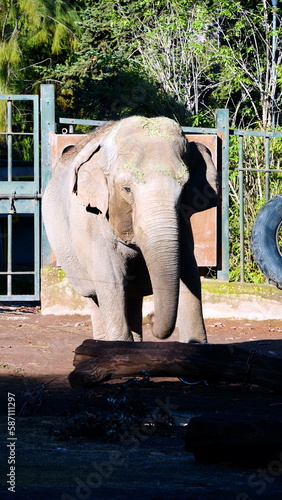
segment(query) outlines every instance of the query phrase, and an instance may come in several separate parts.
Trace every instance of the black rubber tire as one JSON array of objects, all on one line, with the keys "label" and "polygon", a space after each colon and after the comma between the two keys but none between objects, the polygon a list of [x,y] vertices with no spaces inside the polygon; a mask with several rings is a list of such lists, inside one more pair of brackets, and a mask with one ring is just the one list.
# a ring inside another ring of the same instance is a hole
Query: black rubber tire
[{"label": "black rubber tire", "polygon": [[259,268],[266,277],[280,288],[282,288],[282,255],[278,243],[278,232],[282,222],[282,193],[269,200],[259,212],[255,220],[252,232],[251,245],[254,258]]}]

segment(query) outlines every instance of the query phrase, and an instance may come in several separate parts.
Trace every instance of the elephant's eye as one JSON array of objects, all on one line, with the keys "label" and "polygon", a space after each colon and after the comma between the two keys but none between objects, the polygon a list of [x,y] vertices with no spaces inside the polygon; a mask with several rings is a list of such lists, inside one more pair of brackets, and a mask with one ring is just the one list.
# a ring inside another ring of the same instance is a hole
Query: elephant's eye
[{"label": "elephant's eye", "polygon": [[123,191],[124,190],[128,193],[132,192],[130,191],[132,190],[128,187],[123,187]]}]

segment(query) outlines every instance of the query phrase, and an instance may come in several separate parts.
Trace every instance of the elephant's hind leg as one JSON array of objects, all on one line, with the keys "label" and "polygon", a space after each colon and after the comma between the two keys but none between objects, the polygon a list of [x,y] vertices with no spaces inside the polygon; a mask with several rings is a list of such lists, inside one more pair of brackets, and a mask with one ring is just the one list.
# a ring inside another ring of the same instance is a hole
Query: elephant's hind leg
[{"label": "elephant's hind leg", "polygon": [[186,223],[182,228],[181,249],[180,282],[180,287],[178,311],[177,324],[179,331],[179,342],[190,342],[203,343],[207,342],[206,332],[203,317],[201,295],[201,284],[199,271],[194,254],[193,243],[193,238],[190,224]]},{"label": "elephant's hind leg", "polygon": [[199,277],[199,282],[195,288],[195,283],[191,284],[186,282],[180,281],[180,290],[177,321],[177,325],[179,330],[179,341],[185,343],[190,342],[203,343],[207,342],[206,332],[202,312],[200,279]]},{"label": "elephant's hind leg", "polygon": [[142,341],[142,311],[143,297],[127,297],[127,318],[129,327],[131,330],[134,341]]},{"label": "elephant's hind leg", "polygon": [[101,312],[99,307],[94,298],[87,298],[87,303],[90,315],[91,315],[93,340],[106,340],[106,336],[104,330],[103,324],[102,323]]}]

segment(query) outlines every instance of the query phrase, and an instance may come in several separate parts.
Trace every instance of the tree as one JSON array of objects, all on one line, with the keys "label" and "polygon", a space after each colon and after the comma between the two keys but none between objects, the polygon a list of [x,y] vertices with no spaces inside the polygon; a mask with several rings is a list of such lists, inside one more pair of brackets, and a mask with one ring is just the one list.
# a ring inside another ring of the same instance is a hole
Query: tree
[{"label": "tree", "polygon": [[[81,35],[77,52],[64,65],[58,65],[55,69],[45,72],[45,77],[57,82],[57,100],[62,112],[67,114],[72,113],[86,118],[109,119],[114,119],[134,114],[152,115],[169,114],[166,98],[160,85],[154,78],[131,57],[134,41],[131,35],[131,26],[127,25],[120,10],[120,2],[114,2],[107,0],[98,0],[94,2],[87,2],[87,8],[82,12],[80,25]],[[142,2],[125,2],[128,11],[132,12],[131,21],[134,20],[133,12],[137,14],[142,10]]]},{"label": "tree", "polygon": [[[275,9],[278,21],[276,29],[273,33],[272,24],[272,7],[267,0],[261,0],[257,3],[234,0],[218,3],[219,10],[214,18],[214,27],[220,41],[219,45],[212,44],[219,62],[220,69],[218,73],[219,84],[214,94],[214,99],[223,102],[224,107],[229,107],[232,111],[232,122],[233,126],[240,124],[243,127],[256,125],[265,129],[278,124],[278,120],[281,109],[282,85],[281,87],[282,61],[281,40],[282,28],[280,14],[282,9]],[[276,38],[277,46],[273,52],[273,34]],[[276,112],[276,121],[272,114]]]},{"label": "tree", "polygon": [[[282,69],[281,62],[281,32],[280,9],[277,9],[278,26],[275,33],[278,44],[275,56],[272,52],[272,6],[265,0],[254,1],[238,0],[220,0],[197,2],[190,0],[115,0],[88,1],[81,19],[82,36],[75,57],[65,65],[56,68],[54,76],[62,90],[61,100],[73,104],[78,99],[82,102],[79,86],[91,93],[97,106],[92,106],[92,112],[98,111],[103,115],[103,107],[106,102],[105,114],[114,116],[133,111],[139,105],[141,110],[153,104],[152,112],[163,110],[183,123],[206,124],[213,122],[214,108],[219,107],[229,107],[233,126],[256,124],[265,127],[270,125],[274,99],[279,107],[281,93]],[[135,95],[133,83],[139,81],[138,93],[147,86],[147,90],[143,92],[143,104],[138,98],[132,108],[131,103]],[[155,100],[147,99],[149,89],[154,88]],[[112,97],[116,103],[111,107]],[[122,106],[117,101],[118,93]],[[89,110],[88,104],[82,109]],[[132,84],[132,93],[128,90]],[[156,105],[157,100],[162,106]]]},{"label": "tree", "polygon": [[[265,0],[246,2],[242,0],[215,0],[211,2],[200,2],[167,0],[159,10],[152,10],[151,15],[141,17],[135,16],[134,23],[121,5],[118,10],[124,13],[124,17],[132,29],[132,36],[136,47],[131,56],[137,62],[155,79],[159,82],[166,93],[184,105],[188,115],[194,115],[217,106],[230,108],[233,125],[240,123],[244,126],[255,123],[260,127],[266,128],[274,125],[273,112],[278,116],[282,93],[281,81],[282,71],[281,30],[280,9],[276,9],[278,24],[274,33],[272,26],[272,6]],[[277,38],[276,50],[273,51],[273,35]],[[148,0],[146,5],[153,4]]]},{"label": "tree", "polygon": [[208,16],[208,7],[195,6],[192,0],[171,1],[165,0],[118,1],[100,0],[88,3],[88,8],[82,13],[81,28],[82,35],[76,56],[65,65],[57,67],[51,78],[61,82],[60,102],[75,106],[81,96],[80,87],[85,98],[85,88],[92,98],[82,110],[99,113],[99,109],[103,114],[103,106],[106,101],[104,116],[111,114],[113,118],[132,112],[136,109],[145,114],[165,114],[173,117],[184,123],[193,115],[199,111],[200,103],[208,91],[208,82],[213,85],[213,81],[208,77],[208,69],[214,65],[212,54],[207,54],[202,42],[202,30]]},{"label": "tree", "polygon": [[[160,84],[166,96],[169,104],[173,106],[176,101],[186,110],[184,120],[196,115],[203,109],[208,95],[217,84],[214,79],[217,65],[212,45],[205,43],[211,21],[208,4],[186,0],[177,1],[173,0],[167,0],[158,5],[162,8],[149,11],[146,16],[136,17],[132,22],[121,6],[120,11],[131,27],[132,38],[135,47],[130,57]],[[146,1],[147,7],[153,2]]]},{"label": "tree", "polygon": [[57,63],[56,56],[76,48],[77,44],[76,27],[76,22],[78,18],[74,3],[74,7],[66,6],[64,0],[2,0],[0,6],[0,23],[1,27],[0,40],[0,93],[22,92],[33,87],[35,83],[33,69],[39,64],[45,63],[51,66],[53,57]]}]

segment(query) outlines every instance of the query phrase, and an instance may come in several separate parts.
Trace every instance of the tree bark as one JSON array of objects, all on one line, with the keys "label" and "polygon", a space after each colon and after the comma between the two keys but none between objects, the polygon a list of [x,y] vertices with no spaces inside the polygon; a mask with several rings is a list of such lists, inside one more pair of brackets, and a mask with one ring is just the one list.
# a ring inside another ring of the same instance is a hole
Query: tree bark
[{"label": "tree bark", "polygon": [[257,352],[251,342],[244,346],[240,344],[190,344],[175,342],[153,342],[135,343],[116,341],[98,341],[87,339],[75,351],[74,364],[76,368],[69,374],[69,380],[72,387],[91,387],[111,379],[136,376],[147,371],[152,377],[175,377],[191,379],[204,380],[211,382],[228,381],[260,385],[271,389],[280,392],[282,387],[282,366],[281,359],[274,358]]}]

